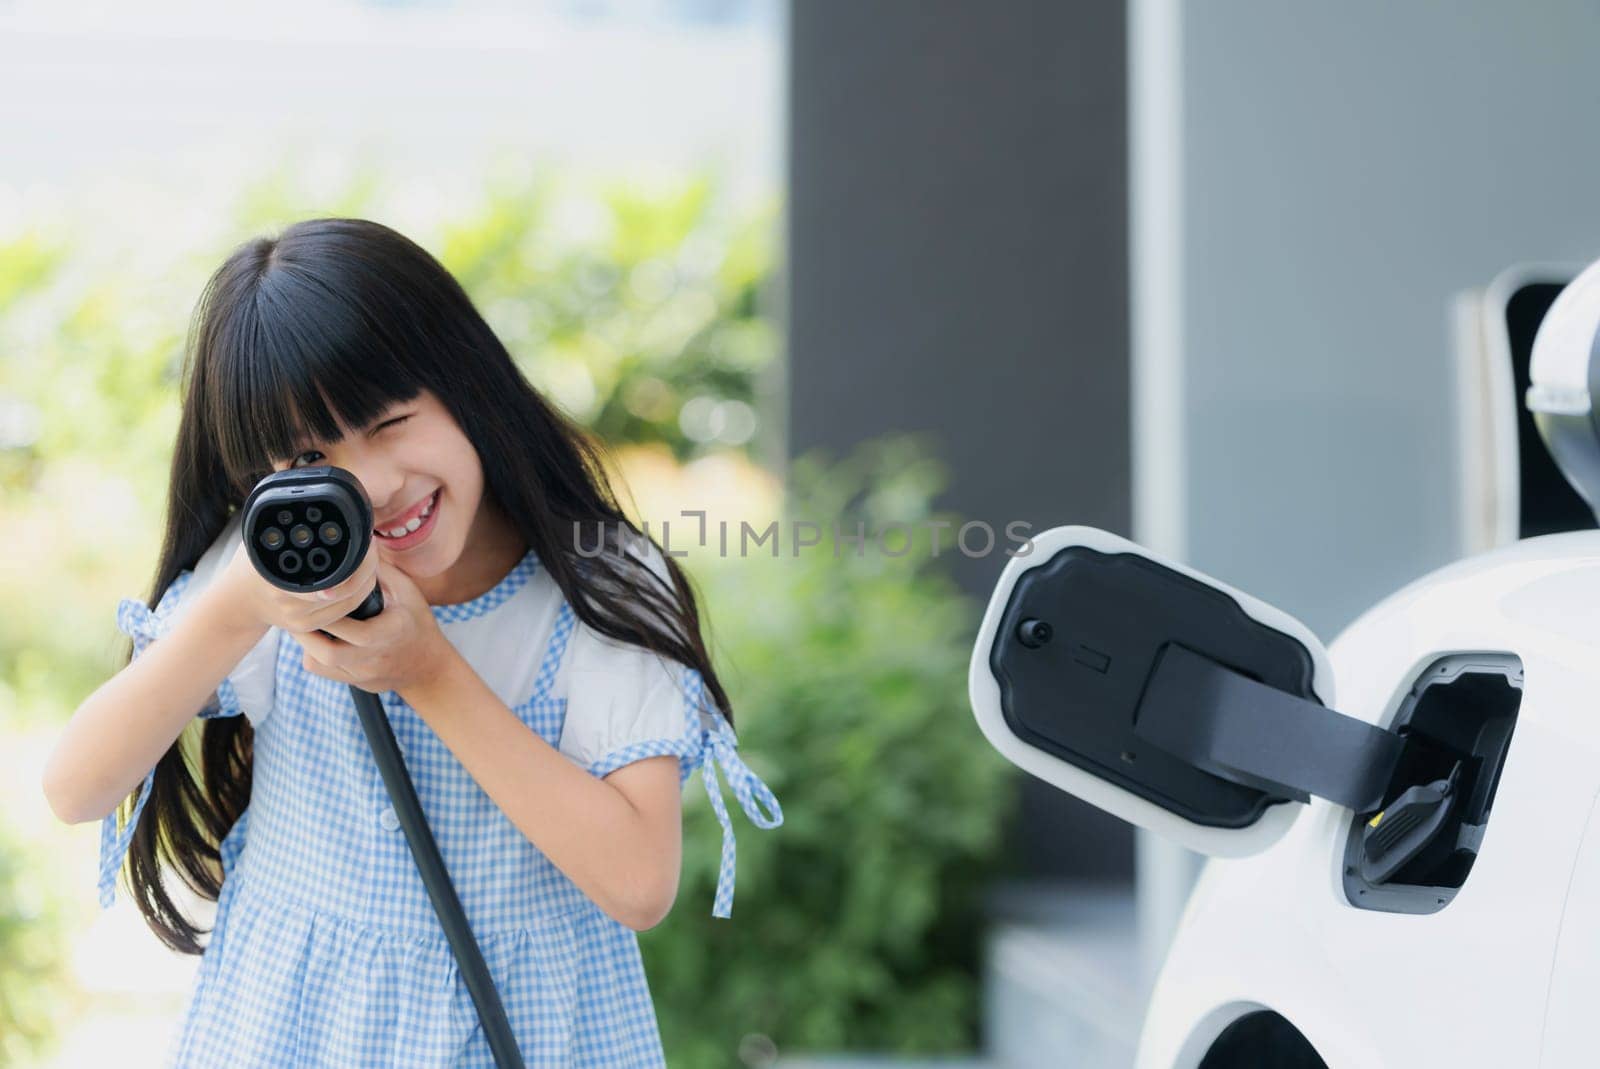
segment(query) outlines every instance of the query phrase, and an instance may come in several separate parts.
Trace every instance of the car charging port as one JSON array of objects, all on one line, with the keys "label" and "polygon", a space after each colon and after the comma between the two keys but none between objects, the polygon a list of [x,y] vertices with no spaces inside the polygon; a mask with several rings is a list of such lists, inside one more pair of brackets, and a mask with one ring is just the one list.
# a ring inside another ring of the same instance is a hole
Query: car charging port
[{"label": "car charging port", "polygon": [[1512,654],[1456,654],[1434,662],[1413,682],[1391,728],[1407,742],[1384,795],[1384,804],[1374,812],[1356,815],[1347,839],[1344,863],[1344,883],[1349,902],[1360,908],[1409,913],[1432,913],[1444,908],[1464,883],[1478,854],[1520,705],[1523,683],[1522,663]]}]

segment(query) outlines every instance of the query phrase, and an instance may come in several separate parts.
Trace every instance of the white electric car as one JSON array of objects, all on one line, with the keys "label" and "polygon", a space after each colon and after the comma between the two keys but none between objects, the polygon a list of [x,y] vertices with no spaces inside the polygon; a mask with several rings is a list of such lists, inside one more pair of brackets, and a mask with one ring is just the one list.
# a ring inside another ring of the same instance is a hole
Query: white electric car
[{"label": "white electric car", "polygon": [[[1032,553],[1010,561],[989,604],[970,663],[970,700],[985,737],[1014,764],[1099,808],[1210,856],[1186,909],[1148,1008],[1137,1060],[1144,1069],[1242,1067],[1600,1067],[1600,530],[1532,536],[1453,564],[1399,591],[1365,613],[1327,649],[1301,623],[1257,599],[1116,536],[1090,528],[1066,526],[1037,537]],[[1600,499],[1600,263],[1563,288],[1538,327],[1526,404],[1554,460],[1591,509]]]}]

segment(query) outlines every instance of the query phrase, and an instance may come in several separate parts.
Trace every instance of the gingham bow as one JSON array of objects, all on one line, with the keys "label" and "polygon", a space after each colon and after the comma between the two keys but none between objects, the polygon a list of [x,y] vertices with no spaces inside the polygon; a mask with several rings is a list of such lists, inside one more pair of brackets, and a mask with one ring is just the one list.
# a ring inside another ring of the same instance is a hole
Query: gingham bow
[{"label": "gingham bow", "polygon": [[[119,829],[117,812],[113,811],[102,820],[99,855],[98,898],[101,908],[109,908],[114,902],[116,876],[121,867],[133,833],[151,790],[154,774],[153,768],[142,783],[131,816]],[[142,654],[149,644],[164,632],[166,625],[164,618],[151,611],[144,602],[134,599],[121,599],[117,612],[117,626],[134,640],[133,658]]]},{"label": "gingham bow", "polygon": [[124,598],[119,603],[116,616],[117,627],[134,639],[134,656],[141,654],[150,643],[166,631],[166,619],[153,611],[141,600]]},{"label": "gingham bow", "polygon": [[[783,824],[782,810],[774,794],[745,764],[737,752],[737,739],[721,712],[712,711],[714,726],[705,732],[706,753],[702,766],[702,777],[711,805],[723,832],[719,873],[714,902],[713,915],[720,918],[730,918],[735,876],[735,843],[731,820],[723,799],[715,766],[720,763],[737,800],[750,821],[759,828],[770,829]],[[692,707],[700,708],[704,683],[695,672],[690,682]]]},{"label": "gingham bow", "polygon": [[113,904],[115,892],[115,881],[141,813],[149,797],[155,772],[153,768],[143,781],[131,816],[121,830],[117,831],[117,813],[113,811],[102,820],[100,847],[100,864],[98,882],[99,903],[102,908],[108,908]]}]

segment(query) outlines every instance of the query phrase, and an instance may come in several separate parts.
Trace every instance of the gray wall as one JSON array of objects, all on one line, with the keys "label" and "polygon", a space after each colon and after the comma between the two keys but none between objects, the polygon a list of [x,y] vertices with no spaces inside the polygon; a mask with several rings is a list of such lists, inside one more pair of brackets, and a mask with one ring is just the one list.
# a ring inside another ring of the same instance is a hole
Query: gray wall
[{"label": "gray wall", "polygon": [[1275,0],[1212,0],[1181,6],[1181,350],[1187,411],[1181,451],[1187,557],[1194,565],[1297,614],[1326,640],[1375,599],[1457,554],[1449,299],[1458,290],[1482,285],[1507,265],[1526,260],[1588,260],[1600,255],[1600,63],[1600,6],[1588,0],[1514,5],[1495,0],[1336,4]]},{"label": "gray wall", "polygon": [[[920,0],[802,0],[791,5],[788,236],[789,445],[792,455],[823,446],[837,453],[893,429],[931,432],[953,477],[943,505],[1001,530],[1012,519],[1045,527],[1075,521],[1127,532],[1129,521],[1124,13],[1120,2]],[[1019,845],[1031,871],[1122,877],[1132,869],[1128,828],[1029,779]],[[999,551],[985,559],[950,558],[958,578],[975,596],[986,598],[1006,559]]]}]

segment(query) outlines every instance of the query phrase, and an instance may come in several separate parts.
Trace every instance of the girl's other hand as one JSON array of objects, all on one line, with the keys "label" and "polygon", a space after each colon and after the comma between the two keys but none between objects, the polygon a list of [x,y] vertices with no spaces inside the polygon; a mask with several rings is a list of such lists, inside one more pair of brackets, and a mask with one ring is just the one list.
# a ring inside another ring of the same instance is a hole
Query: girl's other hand
[{"label": "girl's other hand", "polygon": [[[365,620],[339,618],[326,624],[327,636],[310,631],[295,635],[304,652],[304,666],[309,672],[374,693],[409,690],[413,685],[428,682],[444,670],[456,651],[443,634],[428,602],[408,575],[381,557],[378,564],[384,609],[378,616]],[[356,598],[353,609],[365,595]]]}]

